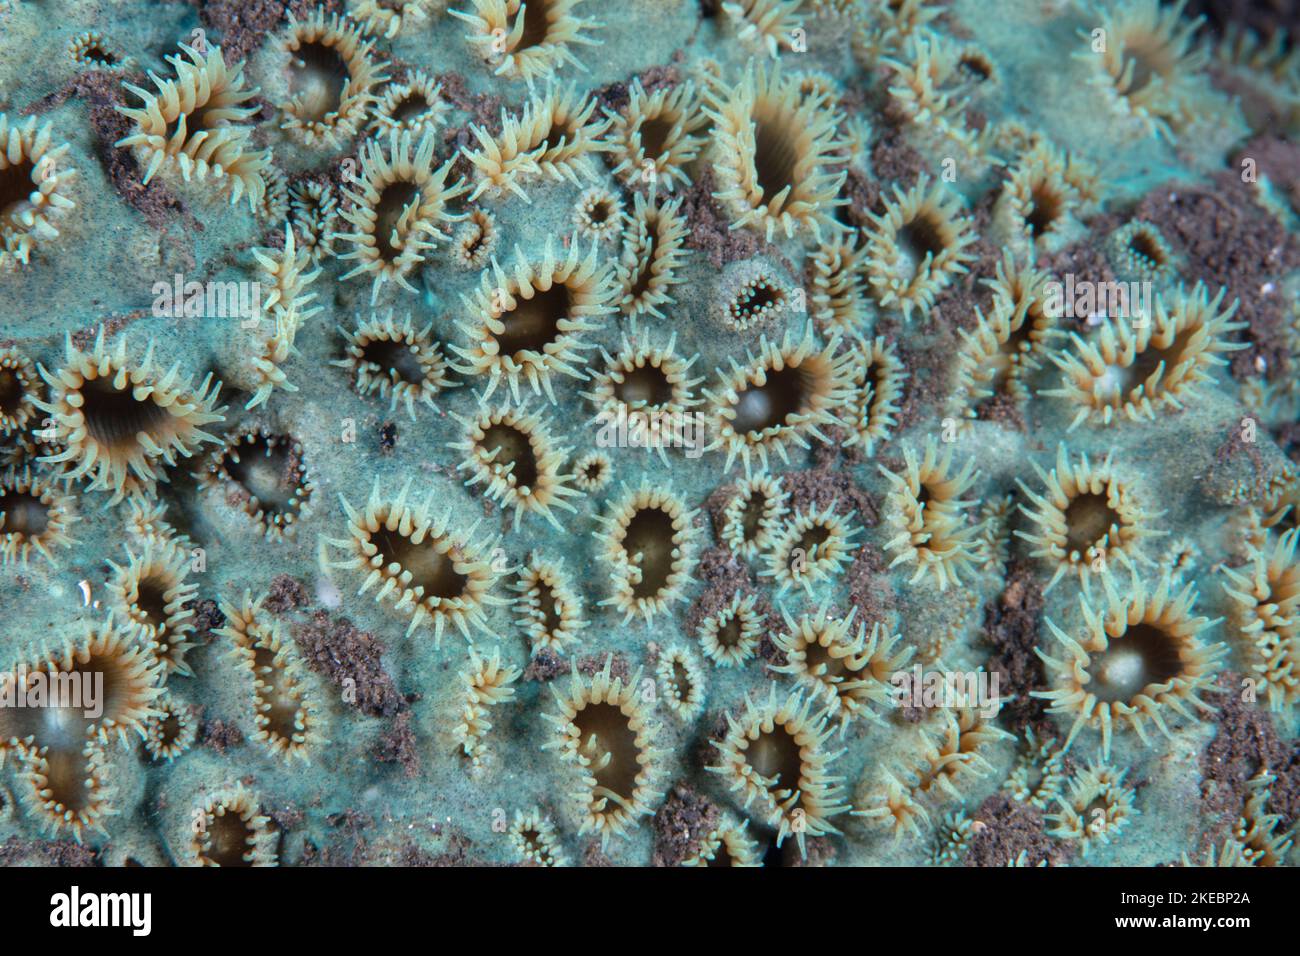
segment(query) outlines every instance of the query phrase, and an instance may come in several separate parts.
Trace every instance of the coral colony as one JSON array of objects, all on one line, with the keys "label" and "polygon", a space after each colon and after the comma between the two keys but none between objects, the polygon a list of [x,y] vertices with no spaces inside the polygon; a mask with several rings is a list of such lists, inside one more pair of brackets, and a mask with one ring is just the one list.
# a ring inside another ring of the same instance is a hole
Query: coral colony
[{"label": "coral colony", "polygon": [[256,3],[10,0],[0,18],[0,861],[162,865],[1275,865],[1293,862],[1300,807],[1300,241],[1300,59],[1283,24],[1214,0],[998,0],[861,0],[268,0]]}]

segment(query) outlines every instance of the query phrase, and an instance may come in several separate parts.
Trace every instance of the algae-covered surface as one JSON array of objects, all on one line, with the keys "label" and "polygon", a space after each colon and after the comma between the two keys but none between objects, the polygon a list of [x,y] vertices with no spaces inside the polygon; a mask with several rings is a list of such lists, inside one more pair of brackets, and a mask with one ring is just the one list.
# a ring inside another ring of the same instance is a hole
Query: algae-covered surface
[{"label": "algae-covered surface", "polygon": [[[0,659],[0,858],[7,864],[1053,865],[1286,864],[1300,807],[1300,606],[1297,323],[1300,72],[1282,23],[1229,17],[1231,5],[957,0],[564,0],[380,0],[360,3],[23,1],[0,4]],[[62,676],[102,690],[98,707],[32,696]]]}]

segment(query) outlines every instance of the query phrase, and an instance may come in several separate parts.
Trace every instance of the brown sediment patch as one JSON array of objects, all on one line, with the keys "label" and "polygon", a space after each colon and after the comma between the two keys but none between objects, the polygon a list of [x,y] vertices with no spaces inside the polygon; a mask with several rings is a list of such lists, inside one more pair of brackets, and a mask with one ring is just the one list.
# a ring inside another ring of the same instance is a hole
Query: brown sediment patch
[{"label": "brown sediment patch", "polygon": [[1232,376],[1240,379],[1266,374],[1271,380],[1290,374],[1288,338],[1289,311],[1279,285],[1280,278],[1300,265],[1300,244],[1274,216],[1254,201],[1252,186],[1242,183],[1236,171],[1217,174],[1212,185],[1203,187],[1171,182],[1152,191],[1139,202],[1133,217],[1152,223],[1186,261],[1182,277],[1188,283],[1202,281],[1213,290],[1221,286],[1228,287],[1227,301],[1238,297],[1241,303],[1235,319],[1249,324],[1242,337],[1251,346],[1236,353],[1231,361]]},{"label": "brown sediment patch", "polygon": [[380,737],[374,751],[374,759],[380,763],[399,763],[407,777],[416,777],[420,769],[420,760],[415,735],[411,727],[411,715],[409,711],[404,711],[396,716],[391,725]]},{"label": "brown sediment patch", "polygon": [[541,648],[534,654],[523,674],[523,680],[528,681],[548,682],[569,672],[568,661],[555,652],[546,648]]},{"label": "brown sediment patch", "polygon": [[844,515],[853,514],[855,523],[869,527],[879,524],[879,510],[872,496],[859,486],[847,472],[828,466],[784,473],[781,477],[782,485],[790,494],[788,506],[791,513],[801,513],[810,509],[820,511],[833,504],[836,513]]},{"label": "brown sediment patch", "polygon": [[[928,169],[929,165],[923,155],[909,144],[900,124],[889,123],[881,126],[880,133],[871,149],[871,167],[878,181],[896,184],[901,189],[910,189]],[[878,201],[872,205],[875,213],[883,212],[883,204]],[[888,120],[890,111],[887,106],[885,115]]]},{"label": "brown sediment patch", "polygon": [[1248,158],[1255,161],[1259,173],[1263,174],[1286,196],[1294,212],[1300,212],[1300,146],[1280,137],[1269,135],[1261,135],[1251,140],[1232,158],[1230,166],[1238,170],[1243,169],[1243,162]]},{"label": "brown sediment patch", "polygon": [[227,751],[243,744],[245,739],[244,734],[233,724],[217,719],[203,721],[200,738],[201,743],[210,746],[220,754],[224,755]]},{"label": "brown sediment patch", "polygon": [[272,580],[268,595],[263,604],[264,608],[274,614],[280,615],[311,603],[308,590],[302,582],[285,573],[281,573]]},{"label": "brown sediment patch", "polygon": [[653,865],[659,867],[674,867],[697,854],[701,843],[719,824],[722,814],[714,803],[699,793],[687,782],[683,781],[675,785],[653,818],[654,842]]},{"label": "brown sediment patch", "polygon": [[579,658],[577,664],[579,673],[588,677],[601,673],[605,666],[606,660],[610,658],[610,677],[621,680],[626,683],[631,674],[631,669],[625,656],[620,653],[609,654],[603,653],[596,653]]},{"label": "brown sediment patch", "polygon": [[[279,24],[289,6],[284,0],[196,0],[199,18],[203,25],[217,33],[212,42],[220,42],[224,60],[230,67],[243,60],[260,46],[265,36]],[[338,0],[326,0],[321,4],[329,12],[341,5]]]},{"label": "brown sediment patch", "polygon": [[975,824],[969,845],[962,861],[966,867],[1001,867],[1025,853],[1024,866],[1036,866],[1045,859],[1052,865],[1061,865],[1069,858],[1068,843],[1055,840],[1045,834],[1042,812],[1030,804],[1015,801],[1006,793],[998,793],[986,799],[972,816]]},{"label": "brown sediment patch", "polygon": [[0,846],[0,868],[21,865],[37,865],[47,867],[88,867],[100,865],[96,850],[80,843],[69,840],[22,840],[17,837],[11,837]]},{"label": "brown sediment patch", "polygon": [[225,626],[227,620],[214,599],[202,599],[197,601],[186,602],[183,607],[194,610],[192,639],[196,645],[200,646],[207,643],[211,638],[212,632]]},{"label": "brown sediment patch", "polygon": [[845,581],[848,587],[848,603],[858,611],[858,620],[871,624],[885,621],[887,614],[896,608],[896,596],[888,573],[886,560],[879,547],[869,542],[863,544],[856,552],[853,562],[845,574]]},{"label": "brown sediment patch", "polygon": [[354,707],[370,716],[391,717],[404,710],[407,702],[382,664],[383,643],[372,634],[359,629],[346,617],[332,618],[323,611],[315,611],[310,622],[294,626],[293,636],[309,669],[325,677],[338,687],[345,688],[345,681],[352,680],[349,696]]},{"label": "brown sediment patch", "polygon": [[977,308],[987,313],[991,307],[993,298],[992,290],[983,280],[994,278],[1004,252],[988,239],[993,206],[997,193],[992,191],[980,200],[971,211],[972,229],[977,238],[965,250],[975,258],[968,265],[968,271],[950,277],[944,289],[937,295],[931,308],[931,314],[942,329],[949,330],[959,328],[972,329],[977,323]]},{"label": "brown sediment patch", "polygon": [[880,184],[856,166],[850,166],[847,171],[847,175],[839,197],[846,200],[845,204],[837,208],[835,215],[843,223],[859,230],[867,228],[871,224],[870,213],[880,208]]},{"label": "brown sediment patch", "polygon": [[1281,815],[1279,830],[1289,829],[1300,817],[1300,741],[1285,741],[1278,734],[1271,715],[1257,705],[1242,700],[1243,677],[1240,673],[1225,670],[1216,684],[1223,692],[1216,699],[1218,713],[1205,718],[1217,726],[1217,732],[1200,756],[1202,812],[1208,821],[1213,821],[1202,839],[1201,851],[1222,842],[1241,815],[1250,790],[1248,785],[1252,777],[1264,770],[1276,775],[1268,806],[1269,812]]},{"label": "brown sediment patch", "polygon": [[687,246],[705,254],[711,266],[716,269],[729,262],[753,257],[760,249],[760,239],[749,230],[730,228],[730,219],[713,198],[715,187],[712,169],[700,170],[691,188],[684,192],[681,212],[687,222],[689,230],[685,242]]},{"label": "brown sediment patch", "polygon": [[986,664],[988,671],[999,675],[999,692],[1003,695],[1017,695],[1015,700],[1003,706],[1001,716],[1005,725],[1019,733],[1027,726],[1052,725],[1045,713],[1045,704],[1040,700],[1029,696],[1029,691],[1046,689],[1047,683],[1042,663],[1035,653],[1044,604],[1041,583],[1031,563],[1014,561],[1009,565],[1005,586],[1000,596],[985,607],[984,635],[994,649]]}]

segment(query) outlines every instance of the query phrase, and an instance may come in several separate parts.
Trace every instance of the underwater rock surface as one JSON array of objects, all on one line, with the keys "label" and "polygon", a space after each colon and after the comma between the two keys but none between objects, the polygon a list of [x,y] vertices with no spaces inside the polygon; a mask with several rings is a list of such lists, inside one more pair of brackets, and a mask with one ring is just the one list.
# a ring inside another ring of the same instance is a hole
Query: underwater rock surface
[{"label": "underwater rock surface", "polygon": [[985,0],[393,0],[118,3],[0,0],[0,755],[0,862],[114,865],[1273,865],[1293,863],[1300,790],[1296,713],[1300,697],[1300,243],[1300,66],[1282,24],[1226,4]]}]

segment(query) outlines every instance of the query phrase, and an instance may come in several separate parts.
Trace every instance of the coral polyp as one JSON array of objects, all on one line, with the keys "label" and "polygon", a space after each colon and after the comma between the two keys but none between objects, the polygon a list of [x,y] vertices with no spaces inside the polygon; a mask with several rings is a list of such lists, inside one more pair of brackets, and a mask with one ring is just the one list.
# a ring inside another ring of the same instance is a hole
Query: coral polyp
[{"label": "coral polyp", "polygon": [[657,801],[663,753],[657,743],[660,730],[640,696],[640,672],[626,679],[611,675],[612,657],[606,657],[603,669],[586,679],[580,675],[575,662],[570,679],[551,684],[556,710],[542,715],[552,726],[552,738],[543,748],[555,751],[575,785],[567,799],[579,818],[579,832],[599,835],[602,848],[609,846],[611,838],[628,836]]},{"label": "coral polyp", "polygon": [[779,65],[756,64],[732,89],[715,95],[704,111],[713,123],[715,136],[711,149],[713,168],[720,188],[719,195],[736,226],[754,229],[770,241],[779,232],[789,238],[797,233],[817,239],[832,224],[831,216],[844,174],[835,161],[835,133],[839,118],[836,110],[823,100],[801,98],[796,78],[784,74]]},{"label": "coral polyp", "polygon": [[272,52],[277,82],[288,98],[279,108],[283,116],[281,126],[308,147],[336,147],[357,134],[365,126],[373,104],[377,101],[379,85],[388,79],[375,55],[373,41],[366,40],[362,26],[334,13],[327,16],[323,7],[317,7],[304,19],[292,18]]},{"label": "coral polyp", "polygon": [[651,623],[656,613],[668,612],[674,602],[685,601],[685,588],[694,562],[698,531],[693,522],[695,516],[669,488],[654,488],[644,483],[636,488],[624,488],[622,495],[613,502],[607,514],[596,516],[600,526],[597,536],[601,553],[610,566],[609,577],[614,594],[601,603],[623,612],[625,624],[638,614]]},{"label": "coral polyp", "polygon": [[575,506],[566,500],[579,494],[571,485],[572,477],[561,469],[570,449],[557,447],[538,413],[504,405],[496,408],[481,408],[477,418],[459,418],[465,430],[464,440],[449,446],[460,451],[465,457],[458,468],[468,472],[467,485],[481,484],[489,497],[514,510],[514,528],[518,528],[525,513],[541,515],[558,530],[564,530],[555,511],[573,511]]},{"label": "coral polyp", "polygon": [[579,15],[585,0],[534,0],[531,5],[521,0],[469,0],[473,9],[459,10],[449,9],[448,13],[466,23],[471,31],[464,38],[496,76],[523,80],[530,84],[553,73],[565,65],[585,69],[578,55],[580,48],[600,43],[587,32],[601,25],[589,17]]},{"label": "coral polyp", "polygon": [[232,203],[246,195],[251,206],[262,200],[271,159],[270,152],[251,148],[252,127],[246,123],[257,111],[247,103],[260,91],[243,86],[242,64],[228,70],[220,47],[202,50],[182,45],[183,56],[168,56],[176,77],[166,80],[153,77],[157,89],[154,93],[127,83],[126,88],[142,102],[139,107],[118,107],[132,122],[134,131],[114,145],[136,151],[145,167],[144,184],[159,172],[175,167],[185,181],[214,179],[220,187],[229,189]]},{"label": "coral polyp", "polygon": [[339,329],[347,343],[344,357],[331,363],[348,371],[357,392],[363,395],[375,394],[389,400],[390,410],[395,410],[400,402],[411,418],[416,419],[415,403],[437,411],[435,397],[456,384],[449,376],[450,369],[441,345],[433,339],[431,323],[417,330],[408,313],[398,322],[390,310],[383,318],[373,313],[368,320],[359,319],[354,330]]},{"label": "coral polyp", "polygon": [[1076,408],[1071,429],[1086,421],[1103,425],[1123,420],[1155,419],[1157,409],[1180,409],[1195,398],[1200,388],[1212,379],[1213,368],[1227,364],[1222,354],[1243,348],[1243,343],[1230,341],[1227,335],[1244,327],[1232,320],[1238,303],[1222,308],[1227,289],[1221,289],[1211,300],[1208,290],[1199,284],[1189,293],[1179,292],[1169,299],[1157,294],[1152,317],[1140,313],[1134,320],[1105,320],[1096,339],[1087,340],[1071,333],[1072,348],[1051,354],[1052,361],[1063,371],[1062,386],[1042,393],[1066,399]]},{"label": "coral polyp", "polygon": [[53,143],[53,131],[49,123],[38,127],[34,116],[21,126],[0,112],[0,271],[29,266],[33,251],[59,238],[57,223],[75,209],[77,203],[70,193],[78,172],[65,163],[68,145]]},{"label": "coral polyp", "polygon": [[74,499],[45,476],[32,474],[29,469],[11,469],[0,475],[0,564],[18,563],[25,566],[34,554],[38,554],[53,565],[58,563],[57,553],[73,544],[70,528],[79,518],[74,507]]},{"label": "coral polyp", "polygon": [[257,797],[240,783],[212,794],[195,807],[188,862],[200,866],[237,867],[251,866],[255,867],[274,866],[278,864],[277,848],[280,840],[269,817],[261,813]]},{"label": "coral polyp", "polygon": [[579,379],[583,375],[575,366],[583,351],[593,346],[585,336],[599,328],[612,309],[614,288],[607,265],[600,265],[594,243],[584,257],[577,243],[570,244],[567,256],[559,260],[549,238],[544,246],[540,262],[529,261],[518,248],[512,273],[507,274],[495,260],[481,275],[479,287],[464,302],[470,317],[460,328],[468,344],[450,346],[463,360],[452,366],[463,374],[484,376],[488,382],[481,399],[486,400],[504,380],[516,402],[523,383],[554,401],[552,379],[557,374]]},{"label": "coral polyp", "polygon": [[813,699],[795,692],[778,698],[776,686],[772,684],[765,701],[747,697],[738,717],[728,716],[728,731],[722,739],[711,741],[718,751],[716,762],[707,769],[719,774],[740,803],[762,823],[776,829],[778,845],[793,834],[802,854],[806,854],[806,838],[839,832],[831,822],[834,817],[849,810],[831,766],[841,752],[830,749],[831,731],[824,711],[814,711]]},{"label": "coral polyp", "polygon": [[223,409],[215,406],[221,383],[213,383],[210,373],[195,389],[175,365],[164,373],[154,363],[152,341],[140,361],[129,358],[126,338],[120,338],[111,353],[106,346],[102,326],[89,353],[74,346],[70,337],[66,338],[64,364],[54,372],[39,368],[49,388],[49,401],[37,401],[38,407],[53,418],[53,437],[60,450],[41,460],[63,467],[62,477],[69,482],[88,477],[87,489],[110,491],[114,503],[129,494],[150,494],[159,480],[167,480],[162,466],[176,466],[179,457],[190,458],[203,443],[219,441],[204,427],[224,420]]},{"label": "coral polyp", "polygon": [[1120,593],[1114,574],[1101,577],[1107,600],[1097,609],[1082,595],[1079,600],[1084,624],[1080,640],[1068,635],[1049,619],[1048,624],[1058,646],[1054,655],[1038,650],[1048,672],[1051,690],[1030,692],[1048,701],[1049,712],[1061,715],[1069,729],[1063,747],[1068,749],[1083,728],[1100,731],[1103,757],[1108,759],[1115,731],[1133,730],[1147,746],[1153,745],[1147,730],[1147,720],[1166,737],[1171,735],[1169,724],[1175,716],[1194,721],[1197,713],[1211,713],[1214,707],[1202,698],[1210,691],[1227,649],[1223,644],[1209,644],[1200,636],[1212,622],[1193,613],[1197,593],[1191,583],[1175,593],[1167,575],[1150,587],[1134,572],[1128,591]]},{"label": "coral polyp", "polygon": [[872,294],[881,307],[896,309],[908,320],[915,311],[927,312],[940,292],[956,277],[966,272],[972,255],[967,249],[976,239],[969,219],[961,214],[959,197],[941,182],[932,183],[923,176],[913,188],[905,192],[897,187],[881,214],[873,214],[866,236],[866,272]]},{"label": "coral polyp", "polygon": [[747,356],[744,366],[732,360],[730,372],[720,371],[717,389],[703,391],[713,408],[717,436],[710,448],[724,448],[727,453],[725,468],[729,471],[738,456],[743,462],[749,475],[752,461],[756,457],[765,469],[773,456],[788,463],[791,447],[808,447],[810,439],[827,440],[822,428],[842,424],[841,411],[849,394],[851,354],[838,351],[838,339],[818,349],[810,326],[799,340],[788,332],[779,345],[763,336],[758,351]]},{"label": "coral polyp", "polygon": [[447,225],[461,218],[448,210],[448,204],[467,189],[462,183],[447,185],[451,162],[433,168],[434,136],[426,131],[417,141],[410,129],[392,129],[387,143],[371,140],[362,151],[359,178],[354,187],[343,187],[351,207],[342,209],[341,216],[353,229],[339,232],[337,237],[352,246],[338,258],[357,262],[342,278],[363,275],[372,277],[372,305],[384,283],[390,281],[413,293],[417,291],[408,276],[442,242],[450,242]]},{"label": "coral polyp", "polygon": [[923,457],[919,458],[911,446],[904,447],[906,468],[901,475],[880,465],[881,472],[890,484],[885,506],[885,519],[896,534],[886,541],[885,548],[895,553],[892,564],[915,564],[912,583],[932,576],[942,591],[952,584],[959,584],[963,574],[971,570],[977,547],[975,540],[976,527],[968,520],[968,511],[972,501],[964,497],[974,484],[974,461],[968,461],[959,471],[954,469],[952,448],[940,454],[938,444],[932,439],[926,443]]},{"label": "coral polyp", "polygon": [[1056,465],[1049,474],[1035,465],[1044,493],[1037,493],[1021,483],[1022,492],[1034,508],[1020,507],[1032,525],[1032,530],[1015,532],[1035,547],[1032,555],[1042,558],[1052,572],[1047,591],[1067,574],[1076,574],[1085,586],[1113,560],[1133,559],[1149,561],[1140,546],[1158,533],[1153,525],[1160,514],[1144,506],[1135,490],[1118,473],[1111,454],[1098,464],[1091,463],[1086,454],[1073,460],[1064,445],[1059,446]]}]

